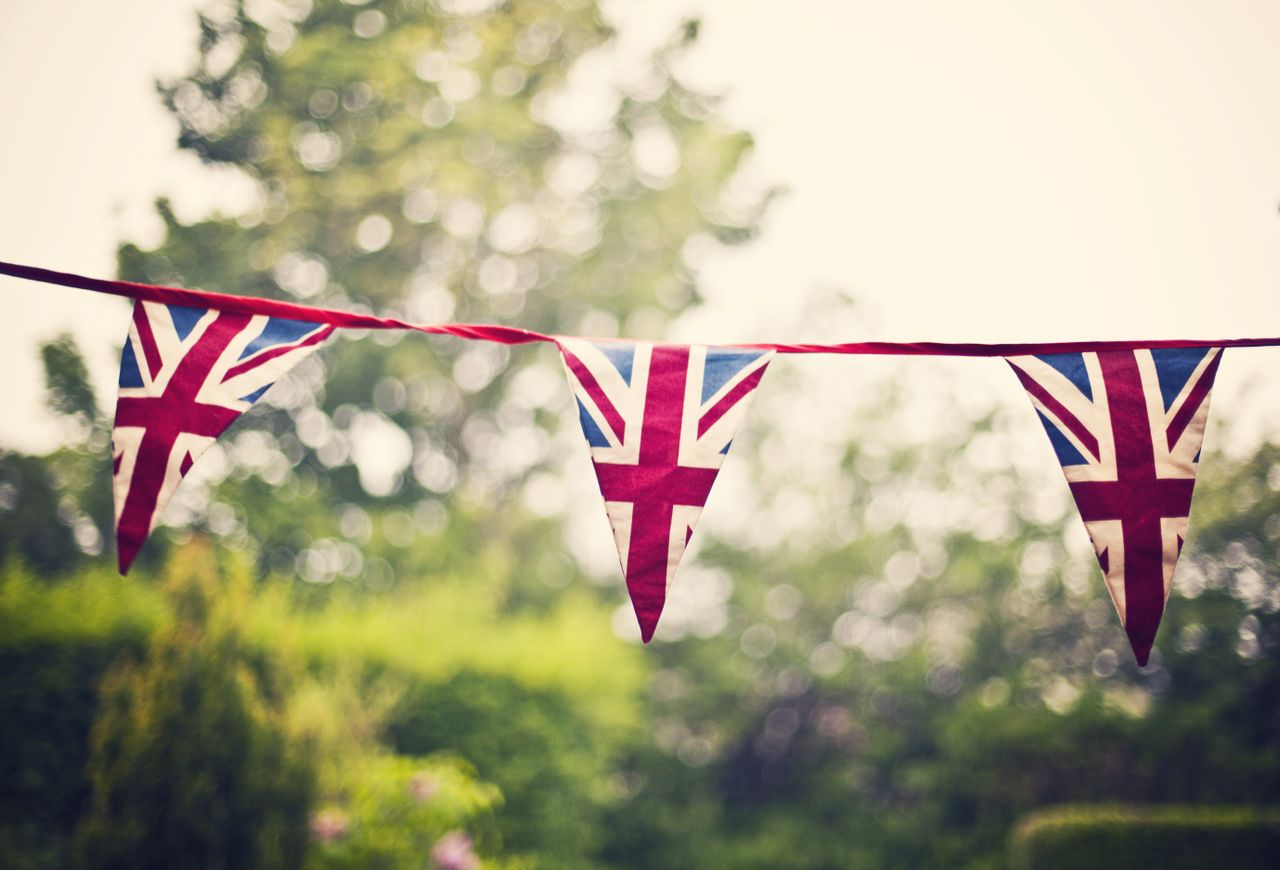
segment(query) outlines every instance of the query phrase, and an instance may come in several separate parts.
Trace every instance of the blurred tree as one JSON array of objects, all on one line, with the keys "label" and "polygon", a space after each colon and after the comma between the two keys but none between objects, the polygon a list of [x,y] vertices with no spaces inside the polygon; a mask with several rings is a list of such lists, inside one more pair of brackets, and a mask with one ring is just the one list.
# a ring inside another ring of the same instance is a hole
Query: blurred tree
[{"label": "blurred tree", "polygon": [[[183,226],[161,202],[167,237],[157,250],[120,249],[121,277],[296,299],[402,315],[417,321],[499,321],[549,331],[659,336],[668,317],[696,298],[694,265],[707,245],[749,239],[769,195],[732,184],[751,139],[715,118],[715,101],[680,85],[670,64],[697,36],[692,23],[630,76],[619,94],[593,76],[612,34],[591,0],[340,2],[336,0],[263,0],[219,4],[204,14],[197,70],[162,89],[182,128],[181,144],[208,160],[235,166],[257,182],[258,200],[246,214]],[[527,475],[553,458],[547,430],[559,422],[564,392],[553,352],[387,334],[374,336],[381,348],[342,340],[266,400],[287,412],[258,414],[238,425],[227,450],[248,473],[249,501],[321,488],[321,503],[411,507],[417,528],[438,526],[442,511],[452,514],[451,537],[474,544],[519,532],[517,501]],[[311,538],[335,536],[332,512],[294,507],[284,517],[255,517],[251,534],[269,543],[263,564],[289,565]],[[589,119],[574,117],[582,104],[604,106]]]},{"label": "blurred tree", "polygon": [[109,868],[165,868],[179,866],[219,868],[301,866],[307,840],[307,814],[314,778],[298,746],[291,744],[282,723],[274,665],[259,662],[251,668],[237,628],[248,579],[229,583],[219,576],[207,544],[189,547],[174,558],[167,582],[175,623],[156,632],[143,663],[121,663],[105,678],[100,710],[92,731],[89,770],[93,788],[90,807],[77,833],[76,861],[79,866]]},{"label": "blurred tree", "polygon": [[0,451],[0,559],[19,558],[43,576],[54,576],[81,564],[87,556],[100,555],[112,533],[112,501],[108,438],[82,356],[69,333],[41,345],[40,352],[45,374],[47,406],[67,423],[70,444],[41,459]]},{"label": "blurred tree", "polygon": [[72,336],[64,334],[41,345],[40,351],[44,368],[48,404],[52,410],[64,416],[78,418],[85,426],[99,423],[99,414],[93,390],[88,378],[88,370]]}]

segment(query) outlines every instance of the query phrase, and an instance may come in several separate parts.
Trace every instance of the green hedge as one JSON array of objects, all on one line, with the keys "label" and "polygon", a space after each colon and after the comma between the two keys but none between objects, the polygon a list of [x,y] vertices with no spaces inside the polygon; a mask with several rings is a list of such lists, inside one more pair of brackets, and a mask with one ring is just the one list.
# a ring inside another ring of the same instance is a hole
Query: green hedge
[{"label": "green hedge", "polygon": [[1236,807],[1183,806],[1068,805],[1039,811],[1023,819],[1011,837],[1011,864],[1014,870],[1074,870],[1081,867],[1106,867],[1110,870],[1134,870],[1158,867],[1162,870],[1199,870],[1206,867],[1229,867],[1235,870],[1274,869],[1280,852],[1280,809]]},{"label": "green hedge", "polygon": [[123,650],[142,646],[123,639],[75,644],[32,644],[15,647],[0,642],[0,743],[4,750],[0,755],[0,867],[66,867],[70,857],[66,847],[89,792],[84,770],[88,757],[87,739],[96,706],[97,685],[108,663]]}]

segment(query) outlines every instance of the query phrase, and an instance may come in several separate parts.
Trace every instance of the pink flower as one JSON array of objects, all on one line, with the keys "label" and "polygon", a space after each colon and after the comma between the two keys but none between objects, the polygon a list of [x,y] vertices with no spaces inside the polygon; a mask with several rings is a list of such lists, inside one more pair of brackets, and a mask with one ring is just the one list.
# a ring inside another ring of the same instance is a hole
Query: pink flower
[{"label": "pink flower", "polygon": [[310,824],[311,833],[318,840],[325,843],[332,843],[346,836],[349,826],[347,816],[339,810],[322,810],[312,816]]},{"label": "pink flower", "polygon": [[464,832],[455,830],[447,833],[438,840],[431,852],[431,858],[441,870],[476,870],[481,864],[472,849],[472,841],[469,835]]},{"label": "pink flower", "polygon": [[412,777],[408,785],[408,793],[417,803],[425,803],[435,795],[439,789],[439,782],[429,773],[425,771],[420,771]]}]

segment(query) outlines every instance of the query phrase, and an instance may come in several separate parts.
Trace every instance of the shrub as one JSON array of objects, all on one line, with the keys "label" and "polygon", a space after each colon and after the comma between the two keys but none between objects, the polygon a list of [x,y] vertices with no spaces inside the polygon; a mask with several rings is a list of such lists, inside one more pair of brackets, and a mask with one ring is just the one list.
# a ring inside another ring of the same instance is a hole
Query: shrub
[{"label": "shrub", "polygon": [[500,675],[465,672],[439,684],[421,683],[409,689],[388,727],[396,752],[410,756],[442,751],[455,751],[475,764],[481,776],[495,783],[504,795],[504,808],[497,820],[505,851],[539,857],[547,867],[567,868],[590,865],[592,854],[600,847],[605,796],[602,783],[608,778],[607,756],[587,723],[562,692],[531,688]]},{"label": "shrub", "polygon": [[1015,870],[1073,870],[1080,867],[1106,867],[1110,870],[1136,870],[1159,866],[1163,870],[1196,870],[1207,867],[1230,867],[1234,870],[1261,870],[1275,866],[1276,855],[1280,855],[1280,810],[1176,805],[1159,806],[1069,805],[1040,811],[1025,818],[1016,828],[1011,841],[1011,862]]},{"label": "shrub", "polygon": [[95,868],[193,867],[220,868],[301,866],[306,846],[307,811],[312,791],[312,774],[262,689],[272,689],[273,673],[264,665],[255,673],[248,665],[237,627],[236,603],[246,596],[242,577],[222,583],[207,547],[191,546],[172,560],[168,586],[174,613],[173,624],[156,632],[141,663],[124,661],[114,666],[104,682],[99,712],[91,734],[89,774],[92,785],[91,803],[76,835],[77,864]]},{"label": "shrub", "polygon": [[502,802],[497,788],[477,780],[474,770],[462,760],[440,755],[426,759],[390,755],[383,742],[387,720],[404,696],[401,679],[394,675],[369,676],[356,662],[318,664],[290,686],[286,728],[309,747],[318,793],[310,818],[311,843],[305,866],[320,870],[422,867],[437,850],[445,867],[479,867],[478,851],[492,857],[496,846],[494,810]]},{"label": "shrub", "polygon": [[[480,845],[484,852],[491,841],[492,811],[501,801],[496,788],[476,781],[473,770],[463,762],[446,757],[418,759],[383,754],[356,760],[346,774],[341,799],[322,803],[311,816],[312,845],[306,866],[320,870],[344,868],[371,870],[428,866],[428,857],[441,845],[454,856],[472,856],[470,831],[481,828]],[[457,866],[466,866],[471,862],[461,861]]]},{"label": "shrub", "polygon": [[103,571],[90,571],[74,580],[52,585],[36,579],[21,566],[9,563],[0,576],[0,741],[0,866],[29,868],[66,867],[70,859],[68,844],[90,793],[84,771],[88,758],[88,737],[97,706],[98,686],[110,663],[123,653],[141,654],[151,631],[162,620],[159,597],[137,583]]}]

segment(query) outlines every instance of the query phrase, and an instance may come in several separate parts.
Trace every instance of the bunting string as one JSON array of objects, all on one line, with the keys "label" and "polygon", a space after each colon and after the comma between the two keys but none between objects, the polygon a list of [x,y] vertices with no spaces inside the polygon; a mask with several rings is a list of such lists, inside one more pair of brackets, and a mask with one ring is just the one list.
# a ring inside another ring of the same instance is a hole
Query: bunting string
[{"label": "bunting string", "polygon": [[[536,342],[560,343],[564,337],[520,328],[489,324],[416,324],[397,319],[255,297],[96,278],[0,261],[0,274],[50,284],[147,301],[228,312],[273,317],[359,329],[398,329],[513,345]],[[1208,347],[1259,347],[1280,346],[1280,337],[1205,339],[1094,340],[1051,342],[974,343],[970,342],[901,342],[883,341],[820,343],[749,342],[717,346],[796,354],[931,356],[992,358],[997,357],[1146,349],[1170,349]]]}]

